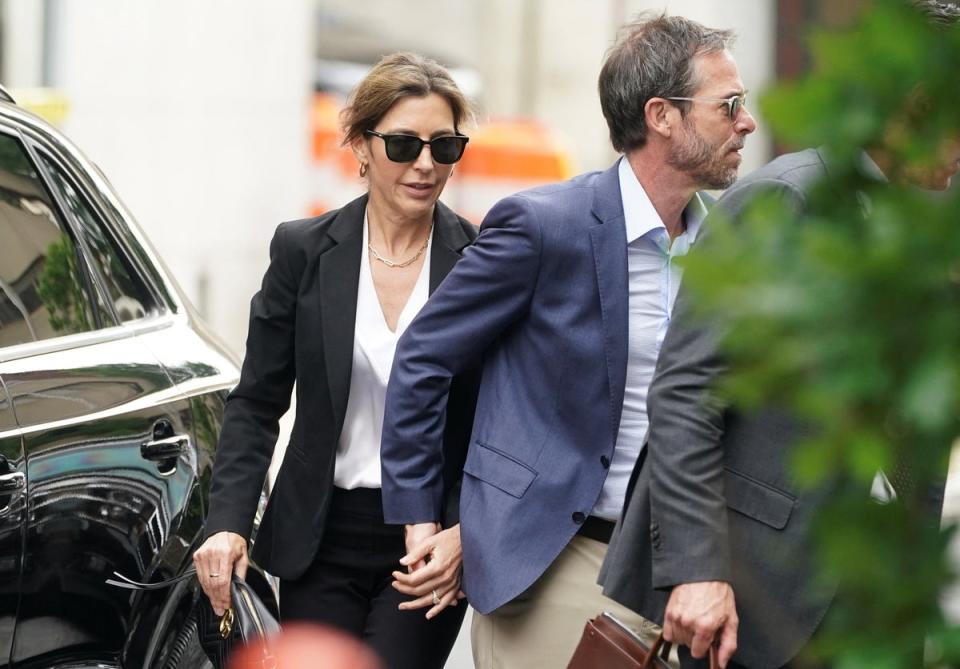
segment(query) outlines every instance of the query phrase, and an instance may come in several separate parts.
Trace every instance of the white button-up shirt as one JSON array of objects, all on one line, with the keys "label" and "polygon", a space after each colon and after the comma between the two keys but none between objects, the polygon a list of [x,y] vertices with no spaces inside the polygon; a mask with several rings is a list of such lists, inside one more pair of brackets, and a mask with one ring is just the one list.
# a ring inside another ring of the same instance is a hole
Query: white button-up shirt
[{"label": "white button-up shirt", "polygon": [[627,486],[631,473],[645,442],[648,427],[647,396],[661,346],[668,328],[681,277],[681,270],[674,262],[675,258],[685,255],[695,240],[707,211],[698,194],[693,197],[684,212],[685,231],[671,241],[667,229],[626,159],[622,158],[619,165],[619,178],[627,236],[629,303],[627,372],[622,414],[614,453],[605,483],[591,515],[615,521],[623,508]]},{"label": "white button-up shirt", "polygon": [[431,260],[432,234],[427,247],[419,276],[410,296],[399,317],[395,332],[389,329],[374,285],[368,250],[369,227],[365,216],[358,288],[351,379],[344,423],[338,444],[334,474],[334,485],[344,489],[381,487],[380,443],[384,413],[385,395],[398,339],[429,298],[429,269]]}]

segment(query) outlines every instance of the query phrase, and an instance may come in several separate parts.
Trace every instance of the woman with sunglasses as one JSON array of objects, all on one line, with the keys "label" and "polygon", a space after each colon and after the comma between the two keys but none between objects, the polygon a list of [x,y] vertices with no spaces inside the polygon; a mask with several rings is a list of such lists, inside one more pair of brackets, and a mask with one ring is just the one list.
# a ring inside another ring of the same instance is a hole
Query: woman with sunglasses
[{"label": "woman with sunglasses", "polygon": [[[252,559],[280,579],[280,622],[309,621],[337,626],[367,641],[390,669],[442,667],[458,633],[466,605],[459,606],[459,541],[436,552],[435,559],[450,563],[446,577],[429,593],[432,605],[426,615],[390,584],[406,552],[402,526],[384,525],[381,503],[379,450],[385,392],[397,339],[476,235],[475,228],[437,200],[468,142],[458,129],[468,116],[468,103],[446,70],[433,61],[407,52],[384,57],[358,86],[343,113],[345,140],[358,159],[369,192],[340,209],[313,219],[281,224],[271,243],[269,268],[252,302],[246,355],[239,384],[228,398],[214,469],[204,544],[193,554],[199,581],[218,613],[228,608],[231,573],[243,577],[247,567],[247,548],[257,504],[278,433],[278,420],[286,412],[296,380],[298,416],[254,545]],[[445,526],[457,524],[459,482],[473,417],[477,380],[465,377],[456,380],[446,423],[447,461]]]}]

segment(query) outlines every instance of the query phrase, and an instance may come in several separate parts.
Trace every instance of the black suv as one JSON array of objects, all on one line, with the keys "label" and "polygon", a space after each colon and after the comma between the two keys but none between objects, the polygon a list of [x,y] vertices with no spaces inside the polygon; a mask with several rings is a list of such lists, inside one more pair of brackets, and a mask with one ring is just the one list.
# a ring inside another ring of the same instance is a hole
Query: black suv
[{"label": "black suv", "polygon": [[[139,581],[160,581],[188,568],[203,523],[212,462],[227,391],[239,380],[236,362],[201,323],[99,170],[53,127],[19,107],[0,88],[0,667],[204,667],[189,611],[200,593],[191,581],[165,591],[133,593],[104,584],[114,571]],[[262,573],[251,570],[248,580],[268,600],[273,594]]]}]

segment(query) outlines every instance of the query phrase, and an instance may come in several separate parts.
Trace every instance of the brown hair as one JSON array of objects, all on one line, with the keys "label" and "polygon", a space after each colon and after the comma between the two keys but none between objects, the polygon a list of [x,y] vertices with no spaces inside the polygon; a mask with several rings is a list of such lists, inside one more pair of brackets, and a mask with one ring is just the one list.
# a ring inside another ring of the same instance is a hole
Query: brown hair
[{"label": "brown hair", "polygon": [[[611,141],[615,150],[625,152],[644,146],[648,137],[644,110],[647,102],[654,97],[690,97],[700,83],[696,79],[694,60],[699,55],[722,51],[728,48],[734,39],[733,31],[712,29],[686,18],[664,14],[642,13],[632,22],[623,27],[616,43],[610,50],[599,75],[598,88],[602,111],[607,121]],[[686,114],[686,103],[677,103],[681,113]]]},{"label": "brown hair", "polygon": [[913,0],[913,6],[934,25],[951,26],[957,25],[960,21],[960,8],[954,2],[942,2],[938,0]]},{"label": "brown hair", "polygon": [[453,113],[455,131],[459,131],[459,126],[471,116],[470,104],[445,68],[431,59],[409,52],[399,52],[384,57],[377,63],[352,92],[348,104],[341,112],[341,119],[344,129],[343,145],[347,145],[363,135],[368,130],[372,130],[382,118],[398,100],[410,96],[420,97],[435,93],[446,99]]}]

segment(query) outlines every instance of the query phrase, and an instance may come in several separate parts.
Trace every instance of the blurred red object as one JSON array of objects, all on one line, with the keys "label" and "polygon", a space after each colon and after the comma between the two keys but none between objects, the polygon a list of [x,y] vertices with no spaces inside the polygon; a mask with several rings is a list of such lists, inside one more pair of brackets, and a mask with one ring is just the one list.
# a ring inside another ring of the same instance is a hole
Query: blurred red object
[{"label": "blurred red object", "polygon": [[294,624],[284,627],[280,634],[245,647],[234,653],[229,662],[229,669],[384,669],[377,655],[358,639],[334,628],[305,624]]}]

